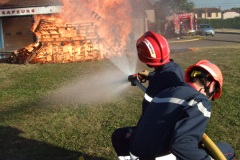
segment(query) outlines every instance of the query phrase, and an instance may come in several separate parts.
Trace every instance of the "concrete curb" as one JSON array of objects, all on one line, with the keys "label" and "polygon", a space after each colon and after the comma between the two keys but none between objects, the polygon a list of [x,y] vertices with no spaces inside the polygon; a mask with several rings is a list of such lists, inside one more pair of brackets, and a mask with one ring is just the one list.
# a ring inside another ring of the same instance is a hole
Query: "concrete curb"
[{"label": "concrete curb", "polygon": [[240,34],[240,32],[221,32],[215,31],[215,33],[224,34]]},{"label": "concrete curb", "polygon": [[[190,38],[184,39],[169,39],[168,42],[171,43],[176,43],[183,42],[194,41],[203,39],[205,38],[200,37],[199,38],[195,38],[191,39]],[[240,35],[240,32],[223,32],[215,31],[216,34],[219,34],[217,33],[222,34],[235,34]]]},{"label": "concrete curb", "polygon": [[203,38],[195,38],[193,39],[184,39],[174,40],[170,40],[167,42],[172,43],[176,43],[185,42],[194,41],[202,39]]}]

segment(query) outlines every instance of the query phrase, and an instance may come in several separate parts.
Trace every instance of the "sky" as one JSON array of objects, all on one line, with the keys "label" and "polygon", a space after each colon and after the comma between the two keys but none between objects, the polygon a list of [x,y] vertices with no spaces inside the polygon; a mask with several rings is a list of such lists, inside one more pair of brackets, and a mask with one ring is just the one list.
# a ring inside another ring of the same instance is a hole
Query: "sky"
[{"label": "sky", "polygon": [[230,9],[236,7],[240,8],[240,0],[188,0],[194,2],[195,6],[195,8],[202,8],[209,7],[207,8],[214,7],[218,8],[221,7],[219,8],[223,10],[227,9]]}]

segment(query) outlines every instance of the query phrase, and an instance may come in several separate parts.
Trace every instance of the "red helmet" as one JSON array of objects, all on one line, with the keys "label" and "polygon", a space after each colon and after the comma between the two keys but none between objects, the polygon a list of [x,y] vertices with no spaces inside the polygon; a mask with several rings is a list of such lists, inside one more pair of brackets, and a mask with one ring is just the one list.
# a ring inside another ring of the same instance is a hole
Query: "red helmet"
[{"label": "red helmet", "polygon": [[167,41],[162,35],[154,33],[155,32],[149,31],[142,36],[138,39],[136,45],[139,59],[144,63],[150,66],[155,67],[165,64],[170,61],[170,52],[169,45]]},{"label": "red helmet", "polygon": [[201,68],[208,72],[218,84],[219,88],[219,91],[213,95],[214,99],[216,99],[220,97],[222,93],[223,77],[220,69],[214,64],[207,60],[202,60],[198,62],[191,66],[190,66],[186,69],[185,76],[185,81],[188,82],[189,82],[190,78],[190,74],[192,70],[197,67],[197,68]]}]

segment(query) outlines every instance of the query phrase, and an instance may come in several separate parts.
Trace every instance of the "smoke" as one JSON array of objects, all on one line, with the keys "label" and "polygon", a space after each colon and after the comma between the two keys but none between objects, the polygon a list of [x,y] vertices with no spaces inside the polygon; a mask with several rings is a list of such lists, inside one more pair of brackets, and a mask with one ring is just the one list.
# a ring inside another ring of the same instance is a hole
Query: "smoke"
[{"label": "smoke", "polygon": [[128,76],[117,68],[113,66],[109,70],[96,73],[90,73],[90,75],[86,77],[83,78],[85,79],[80,78],[75,80],[71,84],[67,85],[64,86],[52,92],[49,97],[45,99],[45,102],[52,104],[68,104],[66,105],[72,104],[76,105],[79,104],[83,104],[100,103],[105,102],[112,101],[121,96],[124,91],[130,86],[130,82],[127,80]]}]

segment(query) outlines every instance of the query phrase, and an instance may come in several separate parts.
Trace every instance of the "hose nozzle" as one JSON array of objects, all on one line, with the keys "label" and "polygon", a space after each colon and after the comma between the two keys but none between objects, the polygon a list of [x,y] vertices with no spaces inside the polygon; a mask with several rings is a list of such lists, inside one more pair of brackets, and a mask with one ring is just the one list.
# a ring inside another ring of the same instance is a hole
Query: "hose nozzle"
[{"label": "hose nozzle", "polygon": [[137,81],[138,74],[132,74],[134,75],[129,75],[128,77],[128,81],[130,81],[132,86],[136,86],[135,81],[136,79]]},{"label": "hose nozzle", "polygon": [[146,92],[146,88],[139,82],[138,78],[138,74],[132,74],[134,75],[129,75],[128,77],[128,81],[130,81],[132,86],[137,86],[144,92]]}]

